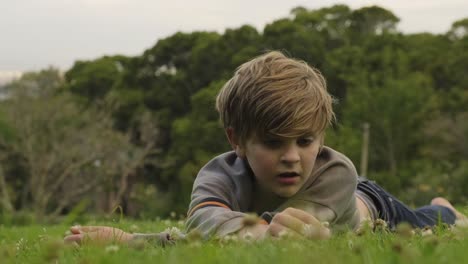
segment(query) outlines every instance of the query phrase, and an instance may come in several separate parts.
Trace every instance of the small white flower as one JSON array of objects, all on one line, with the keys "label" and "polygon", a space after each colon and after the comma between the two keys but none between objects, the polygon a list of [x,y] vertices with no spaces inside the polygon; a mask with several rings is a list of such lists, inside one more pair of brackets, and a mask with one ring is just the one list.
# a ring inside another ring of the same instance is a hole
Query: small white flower
[{"label": "small white flower", "polygon": [[429,236],[433,234],[433,231],[429,228],[425,229],[423,229],[421,233],[421,234],[424,238],[424,236]]},{"label": "small white flower", "polygon": [[110,245],[106,247],[105,250],[106,252],[110,253],[117,252],[119,250],[119,246],[117,245]]},{"label": "small white flower", "polygon": [[289,232],[286,230],[282,230],[278,233],[278,237],[281,238],[287,238],[289,236]]},{"label": "small white flower", "polygon": [[234,242],[238,242],[238,236],[235,235],[231,237],[231,241]]},{"label": "small white flower", "polygon": [[348,240],[348,245],[349,249],[353,249],[354,247],[354,242],[352,240]]},{"label": "small white flower", "polygon": [[191,248],[200,248],[202,245],[203,244],[199,241],[194,241],[196,242],[189,243],[188,247],[189,246]]},{"label": "small white flower", "polygon": [[455,221],[455,225],[459,227],[465,228],[468,227],[468,219],[459,219]]},{"label": "small white flower", "polygon": [[254,240],[254,237],[252,233],[251,232],[247,232],[243,235],[242,239],[245,241],[250,242]]},{"label": "small white flower", "polygon": [[136,232],[140,229],[139,228],[136,224],[134,224],[130,226],[129,230],[132,232]]},{"label": "small white flower", "polygon": [[175,227],[168,227],[163,231],[169,233],[171,239],[172,239],[176,240],[181,239],[185,237],[185,235],[179,228]]},{"label": "small white flower", "polygon": [[302,233],[306,238],[310,238],[314,237],[317,233],[317,227],[314,226],[309,224],[305,224],[303,227]]},{"label": "small white flower", "polygon": [[17,241],[16,246],[17,250],[18,250],[24,246],[24,240],[23,238],[19,238],[21,239]]}]

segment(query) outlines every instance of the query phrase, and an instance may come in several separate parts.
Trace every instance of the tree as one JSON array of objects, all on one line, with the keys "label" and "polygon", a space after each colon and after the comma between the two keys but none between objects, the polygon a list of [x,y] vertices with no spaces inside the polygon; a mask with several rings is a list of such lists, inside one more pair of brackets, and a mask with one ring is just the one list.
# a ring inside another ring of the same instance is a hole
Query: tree
[{"label": "tree", "polygon": [[184,211],[190,200],[191,189],[195,178],[202,166],[215,156],[230,149],[226,139],[221,125],[218,119],[218,115],[215,110],[215,97],[225,81],[221,80],[213,83],[202,89],[191,97],[191,103],[193,108],[190,114],[174,121],[171,136],[173,143],[168,154],[168,159],[172,162],[173,166],[165,171],[163,175],[170,183],[169,185],[172,192],[172,209],[176,208],[180,211]]},{"label": "tree", "polygon": [[299,7],[293,9],[291,13],[294,17],[294,22],[301,25],[311,32],[319,32],[325,40],[325,46],[327,50],[331,50],[349,44],[349,41],[347,33],[351,22],[350,20],[351,10],[347,5],[334,5],[330,7],[321,8],[316,10],[309,10]]},{"label": "tree", "polygon": [[52,67],[47,68],[38,72],[27,72],[23,74],[19,80],[16,80],[4,86],[3,90],[4,89],[8,97],[13,96],[20,96],[33,97],[35,98],[52,96],[58,92],[57,87],[63,84],[63,78],[62,74],[59,70]]},{"label": "tree", "polygon": [[[441,35],[435,35],[427,33],[422,33],[418,34],[414,34],[408,35],[403,39],[405,52],[407,54],[409,63],[409,71],[415,71],[422,72],[428,75],[433,81],[435,89],[448,91],[450,89],[452,80],[450,76],[452,69],[447,66],[451,56],[452,44],[448,37]],[[446,51],[448,56],[440,56],[441,51]]]},{"label": "tree", "polygon": [[281,50],[293,57],[300,58],[305,61],[314,66],[320,68],[324,61],[325,48],[324,44],[324,40],[318,31],[314,29],[310,29],[289,19],[286,18],[277,20],[272,23],[265,26],[262,43],[268,50]]},{"label": "tree", "polygon": [[386,9],[376,6],[372,6],[368,7],[364,7],[353,11],[350,16],[350,21],[349,32],[350,36],[354,43],[359,43],[368,36],[372,35],[376,35],[396,33],[396,26],[399,21],[399,18],[395,16],[392,12]]},{"label": "tree", "polygon": [[129,58],[122,56],[113,56],[115,57],[104,56],[104,57],[91,61],[77,61],[70,70],[65,73],[65,76],[67,87],[71,92],[82,97],[87,100],[94,100],[103,99],[105,96],[119,80],[129,60]]},{"label": "tree", "polygon": [[0,200],[0,210],[0,216],[3,210],[5,214],[11,214],[14,212],[14,208],[12,199],[10,197],[10,192],[12,192],[7,184],[6,179],[3,168],[4,167],[0,166],[0,191],[1,195]]},{"label": "tree", "polygon": [[468,18],[464,18],[456,21],[453,23],[451,28],[447,34],[451,39],[460,39],[464,38],[468,36]]},{"label": "tree", "polygon": [[[138,146],[132,145],[129,134],[123,134],[113,129],[113,122],[108,113],[100,111],[93,107],[84,107],[77,103],[73,96],[65,92],[59,92],[61,84],[47,83],[37,83],[31,86],[32,79],[26,75],[27,80],[20,79],[12,86],[26,88],[13,90],[11,98],[0,105],[4,123],[8,125],[14,137],[1,137],[2,156],[18,156],[22,162],[15,165],[24,168],[20,191],[7,188],[15,184],[12,177],[4,172],[0,179],[3,201],[10,199],[10,204],[17,204],[17,209],[29,209],[40,219],[46,216],[55,217],[65,209],[73,207],[79,200],[91,194],[99,188],[108,193],[114,190],[116,185],[120,188],[108,203],[113,207],[121,202],[124,193],[128,190],[126,184],[128,177],[144,164],[146,158],[152,148],[151,141],[143,140]],[[41,96],[35,96],[37,91],[53,90],[57,92],[45,93]],[[149,126],[144,137],[154,137],[154,132],[150,135],[148,131],[156,131]],[[2,167],[11,166],[8,159],[2,158]],[[109,182],[121,182],[109,186]],[[39,73],[38,80],[42,80]],[[33,89],[28,92],[28,87]]]}]

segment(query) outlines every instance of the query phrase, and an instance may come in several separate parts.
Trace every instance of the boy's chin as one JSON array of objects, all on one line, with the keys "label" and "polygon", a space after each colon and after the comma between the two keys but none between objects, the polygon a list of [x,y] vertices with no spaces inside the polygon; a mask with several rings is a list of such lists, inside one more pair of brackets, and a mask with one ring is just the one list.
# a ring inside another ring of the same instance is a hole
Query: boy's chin
[{"label": "boy's chin", "polygon": [[295,195],[298,191],[299,190],[283,190],[275,192],[278,197],[288,199],[286,198],[290,198]]}]

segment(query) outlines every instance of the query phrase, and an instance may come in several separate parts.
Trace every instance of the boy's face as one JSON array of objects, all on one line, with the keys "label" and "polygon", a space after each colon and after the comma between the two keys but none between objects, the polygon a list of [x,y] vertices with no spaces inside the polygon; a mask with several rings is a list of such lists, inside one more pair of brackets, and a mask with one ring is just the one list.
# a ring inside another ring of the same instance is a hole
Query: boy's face
[{"label": "boy's face", "polygon": [[259,186],[262,190],[284,198],[290,197],[297,193],[311,175],[320,147],[320,139],[310,135],[306,135],[295,138],[284,138],[280,137],[264,138],[261,139],[255,136],[249,138],[243,146],[237,145],[235,149],[237,154],[241,157],[247,160],[257,180]]}]

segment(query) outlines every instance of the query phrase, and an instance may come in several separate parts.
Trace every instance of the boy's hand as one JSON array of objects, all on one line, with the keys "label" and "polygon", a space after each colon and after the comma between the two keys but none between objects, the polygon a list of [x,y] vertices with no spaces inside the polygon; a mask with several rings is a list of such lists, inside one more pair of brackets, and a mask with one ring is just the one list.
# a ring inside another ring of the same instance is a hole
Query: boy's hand
[{"label": "boy's hand", "polygon": [[260,240],[264,239],[267,232],[268,226],[269,225],[263,224],[256,224],[252,226],[247,226],[240,230],[238,233],[239,238],[244,239],[242,240],[253,241]]},{"label": "boy's hand", "polygon": [[267,233],[274,237],[280,237],[286,234],[291,235],[297,235],[305,237],[311,239],[325,239],[329,238],[331,234],[329,228],[323,225],[312,215],[302,210],[294,208],[288,208],[283,211],[278,213],[274,216],[267,230]]},{"label": "boy's hand", "polygon": [[124,231],[120,229],[111,227],[103,226],[71,226],[70,230],[72,234],[65,237],[64,240],[66,242],[75,242],[81,244],[89,242],[100,243],[106,243],[117,242],[121,243],[128,242],[133,239],[133,235]]}]

